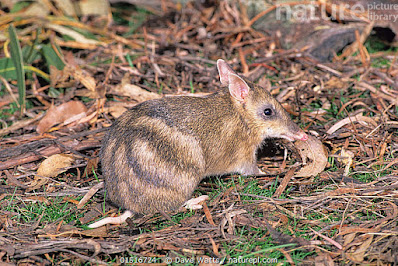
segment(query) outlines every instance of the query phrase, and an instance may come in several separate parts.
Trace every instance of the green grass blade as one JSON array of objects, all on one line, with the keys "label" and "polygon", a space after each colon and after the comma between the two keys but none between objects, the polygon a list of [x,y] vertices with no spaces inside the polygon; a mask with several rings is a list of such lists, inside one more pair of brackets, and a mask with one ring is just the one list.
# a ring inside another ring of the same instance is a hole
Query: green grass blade
[{"label": "green grass blade", "polygon": [[24,58],[24,62],[27,64],[32,64],[38,54],[38,53],[35,49],[39,42],[39,37],[41,33],[41,32],[40,28],[37,28],[36,31],[36,37],[34,41],[33,40],[33,44],[28,47],[24,46],[27,48],[24,54],[24,51],[22,51],[23,56]]},{"label": "green grass blade", "polygon": [[62,70],[65,66],[65,64],[54,49],[50,44],[47,44],[42,47],[42,50],[48,66],[52,65],[55,66],[58,70]]},{"label": "green grass blade", "polygon": [[26,92],[25,75],[23,64],[22,53],[19,41],[16,33],[15,28],[11,23],[8,29],[10,40],[10,48],[11,58],[15,67],[16,71],[19,98],[19,102],[21,110],[21,115],[24,113],[25,109]]},{"label": "green grass blade", "polygon": [[3,57],[5,58],[0,58],[0,75],[6,79],[9,79],[16,80],[17,78],[15,67],[13,61],[12,62],[11,58]]},{"label": "green grass blade", "polygon": [[[16,69],[11,59],[9,58],[1,58],[0,61],[0,76],[4,77],[7,80],[16,80],[17,76]],[[50,80],[50,76],[39,69],[35,67],[28,65],[24,65],[23,68],[26,74],[27,73],[34,72],[41,77],[47,80],[48,81]]]}]

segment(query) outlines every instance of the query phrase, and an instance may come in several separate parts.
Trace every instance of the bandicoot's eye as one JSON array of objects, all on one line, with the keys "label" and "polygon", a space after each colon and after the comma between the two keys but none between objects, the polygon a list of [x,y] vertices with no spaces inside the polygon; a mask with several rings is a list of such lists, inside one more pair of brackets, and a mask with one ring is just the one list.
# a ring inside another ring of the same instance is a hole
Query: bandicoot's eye
[{"label": "bandicoot's eye", "polygon": [[272,109],[271,108],[267,108],[264,110],[264,114],[267,116],[271,116],[273,113]]}]

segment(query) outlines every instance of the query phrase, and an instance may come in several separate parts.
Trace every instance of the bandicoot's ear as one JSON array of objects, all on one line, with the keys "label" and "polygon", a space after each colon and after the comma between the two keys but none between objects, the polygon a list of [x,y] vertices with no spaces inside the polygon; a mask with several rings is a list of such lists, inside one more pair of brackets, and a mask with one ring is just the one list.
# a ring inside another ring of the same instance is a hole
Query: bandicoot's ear
[{"label": "bandicoot's ear", "polygon": [[224,60],[220,59],[218,59],[217,62],[217,67],[220,78],[221,84],[224,85],[228,85],[229,81],[228,82],[229,78],[228,78],[230,74],[236,74],[232,69]]},{"label": "bandicoot's ear", "polygon": [[248,95],[250,90],[250,88],[246,82],[236,74],[231,74],[227,77],[229,77],[228,82],[229,91],[232,97],[242,103],[246,101]]}]

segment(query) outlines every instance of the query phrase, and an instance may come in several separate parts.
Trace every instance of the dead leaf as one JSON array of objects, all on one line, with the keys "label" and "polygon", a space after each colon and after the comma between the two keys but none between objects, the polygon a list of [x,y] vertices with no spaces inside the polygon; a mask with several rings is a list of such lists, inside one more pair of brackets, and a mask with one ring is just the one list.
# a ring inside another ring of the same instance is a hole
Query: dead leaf
[{"label": "dead leaf", "polygon": [[323,265],[333,266],[335,265],[333,260],[329,254],[325,253],[321,253],[316,257],[315,258],[315,266],[325,266]]},{"label": "dead leaf", "polygon": [[[276,213],[275,216],[280,218],[278,219],[277,224],[281,226],[285,226],[288,225],[289,221],[289,218],[284,214],[280,213]],[[276,224],[275,225],[276,227]]]},{"label": "dead leaf", "polygon": [[66,171],[64,168],[67,167],[71,166],[74,161],[75,160],[73,156],[64,154],[56,154],[49,157],[42,162],[39,167],[36,174],[42,177],[55,177],[59,174]]},{"label": "dead leaf", "polygon": [[272,196],[272,197],[277,198],[279,198],[285,190],[289,182],[293,176],[296,169],[296,168],[293,167],[288,171],[280,183],[279,187],[277,189],[273,195]]},{"label": "dead leaf", "polygon": [[[294,145],[297,149],[303,161],[304,166],[295,174],[295,177],[307,177],[314,176],[318,174],[323,171],[327,164],[328,160],[328,153],[322,142],[315,137],[308,134],[309,137],[307,141],[301,141],[299,140],[295,141]],[[309,160],[307,163],[307,158]]]},{"label": "dead leaf", "polygon": [[78,205],[79,201],[76,200],[69,197],[64,197],[62,201],[64,202],[68,202],[73,204]]},{"label": "dead leaf", "polygon": [[379,232],[379,229],[377,228],[366,228],[358,226],[357,227],[353,227],[343,228],[341,230],[338,234],[339,235],[344,235],[354,233],[364,233],[371,234]]},{"label": "dead leaf", "polygon": [[214,254],[219,257],[220,255],[219,250],[218,252],[219,247],[219,244],[216,244],[213,238],[209,235],[208,236],[210,241],[212,245],[213,251]]},{"label": "dead leaf", "polygon": [[96,96],[91,98],[98,98],[98,93],[96,90],[96,82],[94,78],[86,71],[77,66],[70,63],[67,63],[63,69],[59,71],[55,66],[50,66],[50,71],[51,87],[59,87],[70,86],[71,82],[77,81],[84,85],[88,90],[87,94],[95,95]]},{"label": "dead leaf", "polygon": [[324,85],[324,89],[328,89],[343,88],[347,86],[348,82],[340,78],[334,76],[327,80]]},{"label": "dead leaf", "polygon": [[79,101],[69,101],[69,102],[62,104],[58,106],[51,106],[48,110],[45,116],[41,120],[38,124],[36,131],[40,134],[42,134],[48,130],[53,126],[69,119],[74,116],[84,114],[88,110],[83,103]]},{"label": "dead leaf", "polygon": [[363,262],[365,254],[373,240],[373,235],[368,235],[368,239],[363,242],[356,250],[355,252],[351,253],[346,253],[346,256],[351,260],[356,263],[360,263]]},{"label": "dead leaf", "polygon": [[39,176],[35,176],[33,181],[30,182],[28,187],[27,190],[28,191],[36,190],[37,189],[48,183],[48,178],[41,177]]},{"label": "dead leaf", "polygon": [[49,84],[53,87],[60,87],[71,86],[72,82],[75,82],[70,80],[71,75],[70,70],[66,65],[62,70],[60,70],[56,67],[52,65],[50,65],[50,77],[51,83]]},{"label": "dead leaf", "polygon": [[344,242],[343,246],[346,247],[350,244],[352,243],[356,236],[356,233],[354,232],[352,233],[350,233],[344,236]]},{"label": "dead leaf", "polygon": [[45,197],[41,196],[28,196],[30,197],[25,197],[24,200],[28,201],[32,201],[34,202],[38,201],[43,203],[48,206],[51,204],[49,200]]},{"label": "dead leaf", "polygon": [[68,65],[68,67],[72,68],[72,72],[71,72],[74,78],[84,85],[87,89],[94,92],[95,90],[96,92],[96,82],[94,78],[86,71],[78,67]]},{"label": "dead leaf", "polygon": [[91,198],[98,190],[104,187],[104,183],[102,181],[91,188],[90,189],[84,196],[80,201],[77,206],[77,209],[81,209]]},{"label": "dead leaf", "polygon": [[202,202],[203,210],[208,221],[211,225],[216,226],[216,224],[215,224],[210,211],[205,201]]},{"label": "dead leaf", "polygon": [[78,14],[83,16],[92,15],[99,15],[106,16],[111,12],[110,9],[110,5],[108,1],[106,0],[87,0],[83,1],[79,1],[79,3],[81,14]]},{"label": "dead leaf", "polygon": [[94,170],[98,168],[99,158],[100,157],[96,157],[91,159],[90,158],[87,162],[87,165],[84,170],[83,176],[85,177],[89,177],[87,176]]},{"label": "dead leaf", "polygon": [[357,122],[363,125],[368,125],[368,123],[372,124],[375,128],[377,126],[377,122],[372,119],[373,118],[363,116],[362,114],[356,114],[358,115],[348,117],[338,122],[331,127],[326,133],[330,135],[331,134],[338,130],[340,128],[348,124],[350,124],[356,122]]},{"label": "dead leaf", "polygon": [[125,96],[129,97],[139,102],[143,102],[152,99],[160,98],[161,96],[158,94],[151,92],[147,91],[136,85],[130,83],[130,77],[128,73],[126,73],[122,80],[121,84],[118,85],[113,87],[111,92],[118,95]]},{"label": "dead leaf", "polygon": [[114,118],[118,118],[120,116],[126,111],[127,111],[127,108],[123,107],[125,106],[118,105],[114,105],[116,106],[110,106],[108,110],[110,113]]},{"label": "dead leaf", "polygon": [[[67,125],[79,120],[84,120],[82,119],[87,117],[85,112],[83,112],[78,114],[72,116],[72,117],[69,118],[64,121],[63,120],[63,125]],[[83,121],[82,123],[84,123]]]},{"label": "dead leaf", "polygon": [[353,163],[353,160],[354,154],[352,151],[346,150],[343,148],[342,148],[340,153],[341,157],[337,159],[340,162],[345,165],[344,176],[348,176],[349,172],[350,169]]},{"label": "dead leaf", "polygon": [[268,212],[275,211],[276,207],[272,204],[265,202],[261,203],[258,206],[263,210]]}]

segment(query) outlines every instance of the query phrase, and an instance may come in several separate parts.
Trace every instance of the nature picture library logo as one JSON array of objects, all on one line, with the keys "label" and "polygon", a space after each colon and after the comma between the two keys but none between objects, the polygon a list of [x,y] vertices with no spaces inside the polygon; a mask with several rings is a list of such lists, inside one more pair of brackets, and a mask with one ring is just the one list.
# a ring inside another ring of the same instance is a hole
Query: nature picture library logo
[{"label": "nature picture library logo", "polygon": [[[382,3],[374,2],[372,3],[367,5],[368,18],[371,20],[383,20],[395,22],[398,22],[398,3]],[[382,14],[384,10],[385,14]]]},{"label": "nature picture library logo", "polygon": [[[296,4],[280,3],[276,4],[276,20],[290,20],[303,21],[326,20],[332,17],[341,20],[357,20],[360,18],[364,18],[370,20],[383,20],[395,23],[398,22],[398,1],[393,0],[388,3],[387,1],[383,3],[379,1],[369,2],[362,1],[352,5],[342,2],[338,4],[322,3],[317,1],[313,3],[300,4],[294,3]],[[320,12],[316,9],[319,8]]]}]

